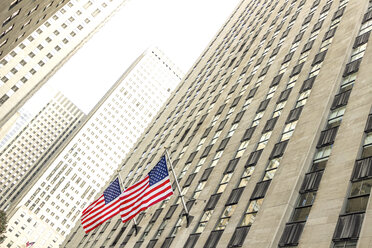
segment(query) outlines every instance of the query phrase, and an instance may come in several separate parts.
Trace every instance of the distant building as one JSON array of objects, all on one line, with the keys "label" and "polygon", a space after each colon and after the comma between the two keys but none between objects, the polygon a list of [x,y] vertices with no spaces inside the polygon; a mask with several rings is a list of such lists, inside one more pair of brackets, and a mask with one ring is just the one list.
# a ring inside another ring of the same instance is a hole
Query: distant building
[{"label": "distant building", "polygon": [[[29,217],[25,208],[37,215],[37,223],[47,224],[49,229],[57,232],[57,241],[47,244],[51,247],[59,247],[75,223],[80,218],[82,210],[92,202],[97,194],[122,164],[124,158],[174,89],[181,80],[182,74],[172,62],[158,49],[152,49],[141,55],[106,94],[90,113],[82,127],[69,143],[59,154],[45,172],[18,205],[19,209],[8,222],[8,231],[17,232],[24,225],[28,240],[36,241],[34,247],[48,247],[40,244],[38,240],[43,238],[42,232],[38,230],[32,231],[34,226],[26,221]],[[3,244],[14,243],[14,247],[22,244],[23,240],[8,238]],[[24,218],[19,218],[21,211],[26,212]]]},{"label": "distant building", "polygon": [[[23,38],[22,42],[7,53],[3,59],[0,59],[0,126],[3,126],[33,94],[43,86],[52,75],[101,27],[105,24],[108,19],[122,6],[126,3],[126,0],[108,1],[73,0],[69,1],[65,0],[60,1],[41,1],[37,10],[43,10],[43,6],[49,2],[53,4],[48,10],[51,8],[55,9],[55,5],[59,2],[68,4],[61,8],[49,18],[42,21],[42,25],[37,28],[34,27],[34,31]],[[35,1],[18,0],[13,2],[19,2],[14,9],[18,9],[23,5],[27,6],[35,3]],[[27,15],[22,7],[20,15]],[[4,3],[1,0],[0,7]],[[33,17],[32,22],[37,21]],[[4,2],[11,2],[8,0]]]},{"label": "distant building", "polygon": [[151,207],[136,219],[141,230],[135,235],[132,222],[123,224],[117,216],[87,235],[78,223],[62,247],[141,247],[146,248],[239,247],[262,248],[292,247],[311,248],[366,248],[372,245],[372,206],[370,198],[372,183],[372,43],[370,35],[372,28],[372,2],[345,0],[243,0],[209,45],[124,162],[121,175],[125,182],[130,184],[145,176],[164,153],[164,147],[168,147],[192,220],[187,227],[178,191],[168,201]]},{"label": "distant building", "polygon": [[42,171],[45,171],[48,160],[79,125],[85,115],[71,102],[60,93],[53,97],[53,98],[17,135],[0,150],[0,209],[5,210],[9,213],[14,206],[14,202],[21,199],[22,194],[42,175]]},{"label": "distant building", "polygon": [[38,1],[9,0],[2,0],[0,3],[0,59],[12,50],[26,37],[34,31],[46,20],[56,12],[68,2],[67,0],[60,0],[54,1],[50,0]]}]

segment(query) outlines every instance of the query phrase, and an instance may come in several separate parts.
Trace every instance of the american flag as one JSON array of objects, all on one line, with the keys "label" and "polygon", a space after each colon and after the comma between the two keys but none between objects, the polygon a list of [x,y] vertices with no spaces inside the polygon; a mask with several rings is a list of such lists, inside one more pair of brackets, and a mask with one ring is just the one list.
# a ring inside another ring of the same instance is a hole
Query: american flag
[{"label": "american flag", "polygon": [[98,199],[91,204],[85,209],[83,210],[81,220],[84,231],[87,233],[94,229],[109,219],[116,215],[120,212],[120,200],[121,190],[119,180],[120,179],[116,178],[103,193]]},{"label": "american flag", "polygon": [[26,247],[31,247],[36,243],[34,242],[29,242],[29,241],[26,243]]},{"label": "american flag", "polygon": [[144,179],[138,182],[125,190],[125,191],[122,195],[121,210],[120,212],[123,223],[135,217],[140,212],[145,210],[149,207],[167,198],[173,194],[172,188],[170,183],[169,176],[167,168],[165,155],[149,173]]}]

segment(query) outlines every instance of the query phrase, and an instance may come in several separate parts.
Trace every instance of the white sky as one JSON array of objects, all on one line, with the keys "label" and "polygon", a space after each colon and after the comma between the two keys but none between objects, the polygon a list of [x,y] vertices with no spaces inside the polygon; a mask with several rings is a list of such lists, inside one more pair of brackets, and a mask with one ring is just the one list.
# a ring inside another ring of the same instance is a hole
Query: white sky
[{"label": "white sky", "polygon": [[86,113],[91,109],[139,55],[152,46],[156,46],[161,50],[186,74],[193,64],[239,3],[240,0],[130,0],[120,11],[55,74],[50,80],[48,84],[59,89]]}]

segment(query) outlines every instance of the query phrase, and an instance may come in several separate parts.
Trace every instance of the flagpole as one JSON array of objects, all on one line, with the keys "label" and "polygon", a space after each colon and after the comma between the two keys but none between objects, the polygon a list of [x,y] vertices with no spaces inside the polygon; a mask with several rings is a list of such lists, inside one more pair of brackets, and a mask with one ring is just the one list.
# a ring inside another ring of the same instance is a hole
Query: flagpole
[{"label": "flagpole", "polygon": [[[136,232],[135,235],[137,235],[138,231],[138,227],[137,222],[134,216],[133,219],[135,231]],[[122,179],[120,174],[120,170],[116,171],[118,172],[119,182],[120,180],[123,187],[123,192],[125,188],[124,184],[124,181]]]},{"label": "flagpole", "polygon": [[173,168],[172,162],[169,155],[167,148],[165,148],[165,153],[167,158],[168,157],[169,164],[174,178],[176,183],[177,188],[179,192],[179,196],[180,194],[182,204],[185,211],[185,214],[187,223],[187,227],[188,227],[192,219],[192,216],[189,215],[189,211],[188,210],[181,191],[179,183]]}]

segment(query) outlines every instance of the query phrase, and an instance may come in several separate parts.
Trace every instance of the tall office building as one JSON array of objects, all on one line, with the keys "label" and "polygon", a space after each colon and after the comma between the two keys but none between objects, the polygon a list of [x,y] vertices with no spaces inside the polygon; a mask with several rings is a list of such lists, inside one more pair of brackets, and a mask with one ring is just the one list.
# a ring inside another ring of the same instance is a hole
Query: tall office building
[{"label": "tall office building", "polygon": [[372,89],[370,71],[372,64],[372,50],[370,34],[372,27],[372,1],[336,0],[264,0],[258,1],[244,0],[240,4],[196,63],[125,161],[122,176],[129,185],[147,174],[168,147],[192,220],[187,226],[178,192],[167,201],[152,207],[136,219],[141,230],[135,235],[132,223],[121,224],[119,216],[86,235],[79,224],[65,242],[64,247],[266,247],[372,247],[372,205],[370,201],[372,157]]},{"label": "tall office building", "polygon": [[[97,1],[83,0],[63,0],[60,2],[69,2],[48,19],[43,20],[43,24],[30,34],[17,46],[8,53],[0,62],[0,127],[6,124],[17,111],[69,58],[121,7],[127,2],[124,0],[115,1],[111,0]],[[18,1],[19,5],[26,4],[30,5],[29,1]],[[49,2],[54,1],[43,1],[43,4]]]},{"label": "tall office building", "polygon": [[57,93],[53,98],[16,136],[1,149],[0,154],[1,171],[0,178],[0,209],[5,210],[9,213],[14,206],[14,202],[17,202],[30,185],[35,182],[45,169],[45,165],[48,160],[76,128],[83,119],[85,115],[76,106],[60,93]]},{"label": "tall office building", "polygon": [[[122,161],[149,123],[180,81],[183,75],[169,59],[158,49],[152,49],[141,55],[106,94],[91,112],[82,127],[69,143],[59,154],[46,171],[18,205],[18,209],[9,221],[7,238],[3,244],[13,247],[19,246],[28,241],[36,242],[34,247],[58,247],[62,242],[80,216],[82,211],[94,198],[122,163]],[[43,240],[51,230],[52,242],[48,243]],[[44,233],[37,227],[40,223],[42,227],[47,226]]]},{"label": "tall office building", "polygon": [[30,34],[47,19],[51,16],[68,2],[68,0],[62,0],[54,1],[50,0],[44,1],[33,1],[11,0],[3,0],[0,4],[0,25],[1,23],[0,32],[0,59],[2,58],[13,49],[26,37]]}]

